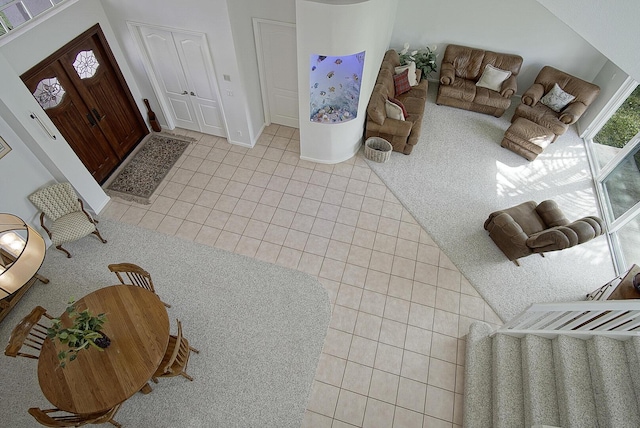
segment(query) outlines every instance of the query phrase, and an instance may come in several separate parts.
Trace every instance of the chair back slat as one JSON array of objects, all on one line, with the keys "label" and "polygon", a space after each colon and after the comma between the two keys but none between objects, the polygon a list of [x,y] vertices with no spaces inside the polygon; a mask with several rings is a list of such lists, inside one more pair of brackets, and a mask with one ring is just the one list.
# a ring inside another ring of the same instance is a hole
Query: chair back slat
[{"label": "chair back slat", "polygon": [[[13,357],[19,356],[34,359],[38,359],[39,353],[46,338],[46,325],[39,323],[42,318],[54,319],[50,315],[46,313],[46,309],[38,305],[15,327],[11,334],[8,344],[5,349],[5,355]],[[33,349],[36,352],[22,352],[30,350],[25,348]]]},{"label": "chair back slat", "polygon": [[[140,287],[157,294],[151,277],[150,273],[134,263],[120,263],[118,264],[112,264],[108,265],[109,270],[115,273],[121,283],[125,285],[131,285]],[[163,302],[166,307],[171,307],[171,305]]]},{"label": "chair back slat", "polygon": [[39,408],[32,408],[28,409],[28,413],[32,415],[37,422],[44,426],[58,428],[75,427],[87,424],[100,424],[108,422],[117,427],[122,426],[113,419],[121,404],[119,404],[114,407],[104,412],[88,414],[76,414],[64,412],[57,408],[43,410]]}]

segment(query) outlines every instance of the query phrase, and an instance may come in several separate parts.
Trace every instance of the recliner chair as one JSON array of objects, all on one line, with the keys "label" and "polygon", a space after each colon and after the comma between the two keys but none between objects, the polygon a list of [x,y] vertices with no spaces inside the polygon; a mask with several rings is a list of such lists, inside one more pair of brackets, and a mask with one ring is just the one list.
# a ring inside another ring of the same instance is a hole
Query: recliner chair
[{"label": "recliner chair", "polygon": [[603,220],[594,216],[585,217],[570,223],[554,200],[546,200],[538,204],[532,200],[507,209],[497,211],[490,214],[484,225],[490,236],[507,258],[519,266],[518,258],[527,256],[536,253],[543,255],[544,252],[563,250],[588,241],[602,234],[606,230]]},{"label": "recliner chair", "polygon": [[[555,135],[554,141],[561,135],[565,133],[569,126],[577,121],[599,94],[600,89],[597,85],[590,83],[549,66],[545,66],[540,71],[531,87],[524,92],[521,98],[521,103],[516,110],[511,120],[512,124],[517,118],[521,117],[551,130]],[[541,98],[550,91],[556,83],[564,91],[576,97],[565,107],[557,112],[540,102]]]}]

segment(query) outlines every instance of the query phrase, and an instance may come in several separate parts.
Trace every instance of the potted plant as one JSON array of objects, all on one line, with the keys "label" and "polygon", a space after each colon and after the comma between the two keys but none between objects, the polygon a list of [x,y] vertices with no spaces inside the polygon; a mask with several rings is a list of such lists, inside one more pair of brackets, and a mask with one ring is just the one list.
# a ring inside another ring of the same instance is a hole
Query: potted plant
[{"label": "potted plant", "polygon": [[424,78],[428,77],[431,72],[437,71],[437,66],[436,61],[437,55],[435,52],[437,46],[422,48],[409,52],[409,43],[405,43],[403,48],[399,53],[400,65],[406,65],[410,62],[415,62],[416,66],[416,69],[420,69]]},{"label": "potted plant", "polygon": [[68,349],[58,352],[58,358],[60,361],[60,366],[64,368],[68,359],[69,362],[75,360],[79,351],[93,347],[101,351],[110,345],[110,340],[101,330],[107,316],[103,313],[93,316],[88,309],[78,312],[72,299],[66,309],[66,312],[73,323],[70,327],[63,325],[60,318],[53,318],[52,325],[47,331],[47,335],[51,340],[57,340],[62,344],[67,345]]}]

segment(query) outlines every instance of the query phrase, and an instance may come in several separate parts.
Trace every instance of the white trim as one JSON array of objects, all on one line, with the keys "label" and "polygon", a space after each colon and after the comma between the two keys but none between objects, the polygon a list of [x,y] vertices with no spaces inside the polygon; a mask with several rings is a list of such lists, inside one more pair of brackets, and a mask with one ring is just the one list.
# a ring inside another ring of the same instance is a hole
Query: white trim
[{"label": "white trim", "polygon": [[0,47],[5,45],[19,37],[41,23],[41,22],[49,19],[65,9],[80,1],[81,0],[67,0],[55,5],[43,12],[30,19],[16,28],[9,31],[0,37]]},{"label": "white trim", "polygon": [[615,113],[617,110],[631,94],[639,84],[632,77],[628,76],[620,87],[616,92],[595,117],[580,134],[580,138],[593,139],[600,130]]}]

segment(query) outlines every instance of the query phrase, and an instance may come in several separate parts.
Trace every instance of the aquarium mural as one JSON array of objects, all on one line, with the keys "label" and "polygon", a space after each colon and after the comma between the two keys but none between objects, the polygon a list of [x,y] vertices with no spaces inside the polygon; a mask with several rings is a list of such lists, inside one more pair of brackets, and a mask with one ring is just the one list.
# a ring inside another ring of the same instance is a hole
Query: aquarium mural
[{"label": "aquarium mural", "polygon": [[356,118],[357,114],[365,51],[356,54],[345,56],[335,56],[311,55],[310,60],[310,121],[320,123],[337,123],[349,121]]}]

